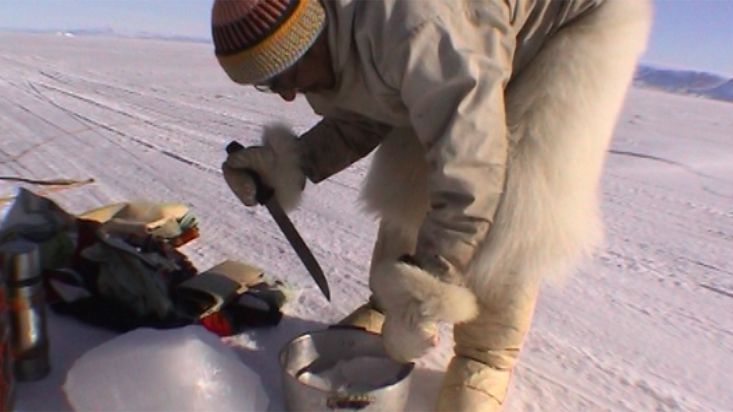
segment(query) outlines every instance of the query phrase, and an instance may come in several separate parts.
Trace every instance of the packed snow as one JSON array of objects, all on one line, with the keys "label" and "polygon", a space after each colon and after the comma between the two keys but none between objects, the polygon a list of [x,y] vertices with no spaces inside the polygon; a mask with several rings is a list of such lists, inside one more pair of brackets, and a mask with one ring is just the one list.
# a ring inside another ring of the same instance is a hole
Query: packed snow
[{"label": "packed snow", "polygon": [[78,411],[93,411],[122,412],[137,411],[158,412],[175,411],[179,412],[263,410],[267,404],[267,398],[256,373],[238,361],[237,355],[214,335],[201,326],[188,326],[183,328],[163,330],[141,328],[119,336],[85,353],[69,370],[64,386],[64,390],[73,408]]},{"label": "packed snow", "polygon": [[[0,33],[0,175],[35,179],[68,178],[95,182],[67,187],[43,186],[0,180],[0,199],[10,196],[19,184],[55,199],[64,209],[75,213],[109,203],[136,199],[187,202],[200,220],[202,236],[182,249],[202,271],[227,258],[247,261],[265,269],[298,291],[286,308],[286,316],[276,328],[249,331],[223,341],[237,352],[242,363],[260,376],[270,412],[283,409],[277,355],[282,346],[303,331],[322,328],[346,315],[368,297],[367,272],[376,226],[374,218],[363,213],[358,202],[360,184],[370,163],[368,158],[317,186],[309,185],[302,206],[290,216],[328,275],[333,297],[330,305],[322,296],[264,208],[244,208],[229,191],[219,171],[226,144],[234,138],[245,144],[256,144],[263,125],[282,118],[302,133],[318,120],[302,99],[288,105],[273,96],[231,83],[216,63],[211,45],[168,41]],[[733,349],[733,104],[648,90],[631,89],[618,125],[603,178],[603,202],[608,242],[595,258],[561,285],[548,285],[541,295],[533,325],[512,382],[506,411],[733,411],[733,393],[730,389]],[[72,410],[61,388],[73,364],[116,335],[50,313],[52,374],[43,380],[18,386],[16,406],[17,411]],[[450,329],[443,327],[439,348],[421,360],[415,370],[408,411],[429,411],[451,352]],[[179,371],[179,359],[169,359],[161,367]],[[135,372],[120,365],[120,373]]]}]

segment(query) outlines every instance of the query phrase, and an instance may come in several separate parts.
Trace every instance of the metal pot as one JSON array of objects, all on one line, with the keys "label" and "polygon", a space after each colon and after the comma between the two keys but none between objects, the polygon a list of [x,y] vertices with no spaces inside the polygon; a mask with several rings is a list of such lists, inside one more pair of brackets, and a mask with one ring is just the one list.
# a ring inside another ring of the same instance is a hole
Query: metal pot
[{"label": "metal pot", "polygon": [[[413,363],[399,363],[389,358],[384,349],[380,335],[368,332],[360,328],[336,327],[304,334],[294,339],[283,348],[280,354],[280,361],[286,409],[291,412],[336,411],[381,411],[398,412],[404,410],[408,396]],[[389,375],[376,386],[368,389],[343,387],[337,389],[302,379],[304,371],[322,371],[351,360],[368,359],[379,359],[381,365],[390,366],[383,369]]]}]

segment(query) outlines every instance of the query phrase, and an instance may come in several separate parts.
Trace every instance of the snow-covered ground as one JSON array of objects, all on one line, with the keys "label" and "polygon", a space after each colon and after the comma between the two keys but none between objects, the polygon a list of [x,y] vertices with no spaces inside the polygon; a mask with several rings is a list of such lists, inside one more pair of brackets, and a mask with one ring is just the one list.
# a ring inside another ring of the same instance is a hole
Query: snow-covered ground
[{"label": "snow-covered ground", "polygon": [[[368,167],[368,158],[322,184],[309,186],[302,207],[291,216],[328,275],[334,300],[330,305],[324,300],[264,208],[245,209],[226,187],[219,171],[226,143],[234,138],[246,144],[256,143],[263,124],[282,118],[303,132],[317,120],[302,99],[289,106],[275,98],[231,83],[217,65],[210,45],[147,40],[0,33],[0,175],[30,178],[95,178],[92,184],[47,193],[72,213],[113,202],[138,199],[188,202],[201,221],[202,236],[182,249],[203,270],[228,257],[252,262],[301,289],[278,328],[245,333],[231,340],[244,363],[260,374],[270,398],[270,411],[282,409],[277,353],[282,345],[301,331],[322,327],[346,314],[368,296],[366,273],[375,232],[375,219],[360,212],[357,200],[361,181]],[[547,287],[541,297],[532,329],[515,374],[506,411],[733,411],[733,152],[733,104],[635,89],[630,94],[618,126],[603,180],[603,206],[608,235],[606,248],[561,287]],[[51,315],[53,373],[42,381],[18,386],[18,411],[70,410],[60,387],[75,359],[115,335]],[[429,410],[451,351],[450,334],[446,328],[440,348],[420,362],[408,409]],[[15,183],[0,182],[0,198],[11,194]]]}]

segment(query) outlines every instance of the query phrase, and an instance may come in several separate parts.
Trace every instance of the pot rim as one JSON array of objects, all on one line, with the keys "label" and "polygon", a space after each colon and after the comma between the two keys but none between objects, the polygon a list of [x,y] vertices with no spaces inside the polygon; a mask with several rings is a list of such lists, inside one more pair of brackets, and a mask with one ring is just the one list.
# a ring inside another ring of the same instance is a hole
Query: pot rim
[{"label": "pot rim", "polygon": [[[381,335],[367,330],[363,328],[349,325],[334,325],[326,329],[305,332],[300,334],[286,343],[280,351],[278,356],[281,372],[291,378],[299,384],[326,394],[331,394],[336,393],[307,383],[300,380],[286,367],[286,359],[288,351],[292,348],[295,343],[311,338],[315,335],[320,335],[343,331],[351,331],[364,334],[369,336],[373,336],[381,339]],[[390,360],[401,366],[399,373],[396,376],[394,382],[374,389],[367,393],[371,393],[385,391],[405,382],[411,375],[415,367],[415,362],[400,362],[393,359],[385,354],[385,358]]]}]

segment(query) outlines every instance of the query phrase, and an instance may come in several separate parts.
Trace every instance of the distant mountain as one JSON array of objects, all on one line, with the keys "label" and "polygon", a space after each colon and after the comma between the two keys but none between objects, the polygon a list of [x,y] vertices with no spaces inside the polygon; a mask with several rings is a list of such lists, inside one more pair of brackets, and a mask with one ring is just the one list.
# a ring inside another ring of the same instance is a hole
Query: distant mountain
[{"label": "distant mountain", "polygon": [[166,35],[147,32],[138,32],[125,37],[131,37],[145,39],[165,40],[174,41],[188,42],[203,43],[211,43],[211,39],[202,37],[179,35]]},{"label": "distant mountain", "polygon": [[107,27],[105,28],[97,28],[83,29],[61,30],[53,30],[59,33],[66,33],[77,36],[114,36],[118,34],[111,28]]},{"label": "distant mountain", "polygon": [[710,97],[721,100],[729,101],[733,101],[733,79],[731,79],[726,82],[716,87],[708,92]]},{"label": "distant mountain", "polygon": [[82,36],[100,36],[113,37],[132,38],[149,39],[203,43],[211,43],[211,39],[203,37],[180,35],[171,35],[148,32],[144,31],[134,32],[119,32],[109,27],[97,28],[73,29],[62,29],[58,28],[46,29],[21,29],[0,27],[0,31],[22,32],[31,33],[53,33],[67,37]]},{"label": "distant mountain", "polygon": [[642,65],[638,68],[634,78],[634,85],[638,87],[662,90],[679,94],[691,95],[726,101],[733,102],[733,78],[726,78],[721,76],[699,71],[665,69]]}]

